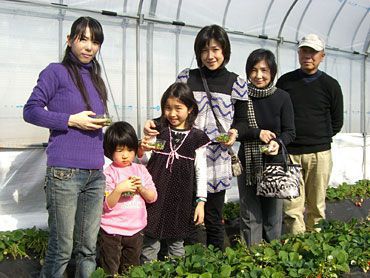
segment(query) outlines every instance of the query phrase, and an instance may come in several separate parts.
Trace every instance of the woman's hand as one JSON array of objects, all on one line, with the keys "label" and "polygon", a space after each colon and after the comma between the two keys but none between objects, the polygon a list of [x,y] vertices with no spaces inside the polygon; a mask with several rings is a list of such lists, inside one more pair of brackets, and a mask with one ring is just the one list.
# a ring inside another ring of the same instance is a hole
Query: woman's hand
[{"label": "woman's hand", "polygon": [[279,143],[274,140],[271,140],[268,145],[269,145],[268,148],[267,152],[264,153],[267,155],[277,155],[280,147]]},{"label": "woman's hand", "polygon": [[229,140],[227,142],[221,143],[224,145],[228,147],[233,145],[235,142],[238,136],[238,133],[237,129],[233,128],[228,131]]},{"label": "woman's hand", "polygon": [[156,126],[153,120],[148,120],[145,122],[144,129],[144,134],[150,136],[156,136],[160,133],[156,130],[155,131]]},{"label": "woman's hand", "polygon": [[84,111],[76,114],[70,115],[68,123],[68,126],[73,127],[75,127],[84,130],[96,130],[101,128],[105,126],[106,120],[107,119],[96,119],[89,116],[93,116],[97,115],[94,112],[90,111]]},{"label": "woman's hand", "polygon": [[275,133],[272,132],[268,130],[261,130],[259,137],[261,141],[265,143],[265,144],[269,144],[269,143],[271,140],[276,138],[276,137]]},{"label": "woman's hand", "polygon": [[198,202],[196,207],[195,210],[194,215],[194,219],[195,225],[202,225],[204,222],[204,208],[205,202],[201,201],[202,202]]}]

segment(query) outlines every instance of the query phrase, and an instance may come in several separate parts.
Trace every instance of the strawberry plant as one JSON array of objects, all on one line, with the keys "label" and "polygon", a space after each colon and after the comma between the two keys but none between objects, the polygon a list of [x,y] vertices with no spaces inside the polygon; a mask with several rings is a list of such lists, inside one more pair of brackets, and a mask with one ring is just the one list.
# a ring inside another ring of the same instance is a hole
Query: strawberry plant
[{"label": "strawberry plant", "polygon": [[229,202],[224,205],[223,214],[223,216],[224,220],[229,221],[233,220],[239,217],[240,209],[240,204],[236,202]]},{"label": "strawberry plant", "polygon": [[33,255],[40,258],[44,257],[47,245],[48,235],[47,231],[36,229],[35,227],[30,229],[0,232],[0,261],[10,258],[21,258],[25,257],[27,258]]},{"label": "strawberry plant", "polygon": [[[300,234],[295,236],[285,235],[278,240],[274,240],[270,243],[262,243],[248,248],[240,243],[234,248],[228,248],[223,252],[216,250],[211,246],[207,248],[199,244],[185,247],[185,257],[172,259],[168,258],[164,261],[155,261],[137,267],[133,267],[126,273],[114,277],[211,277],[268,277],[272,278],[295,277],[337,277],[342,273],[348,273],[353,266],[361,268],[366,273],[369,269],[370,253],[369,249],[370,239],[370,221],[360,222],[354,220],[349,223],[345,223],[338,221],[322,221],[318,226],[322,231]],[[92,277],[99,278],[107,277],[102,269],[98,269]]]},{"label": "strawberry plant", "polygon": [[327,200],[331,201],[348,199],[354,202],[356,206],[361,206],[364,201],[364,199],[366,199],[370,198],[370,180],[360,180],[355,183],[356,184],[351,184],[343,183],[337,187],[336,188],[332,187],[328,188],[327,191]]}]

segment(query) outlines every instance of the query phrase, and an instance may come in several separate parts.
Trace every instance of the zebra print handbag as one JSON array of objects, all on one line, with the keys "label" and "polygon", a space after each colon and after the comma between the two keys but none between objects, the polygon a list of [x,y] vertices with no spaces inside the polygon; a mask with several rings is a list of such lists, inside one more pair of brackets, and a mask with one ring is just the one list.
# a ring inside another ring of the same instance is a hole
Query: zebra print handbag
[{"label": "zebra print handbag", "polygon": [[282,149],[282,154],[284,161],[283,163],[264,163],[264,169],[262,173],[262,178],[261,182],[257,184],[257,195],[267,197],[272,197],[282,199],[291,199],[296,198],[300,196],[300,185],[301,165],[297,164],[293,164],[288,154],[285,146],[283,142],[279,140],[280,145]]}]

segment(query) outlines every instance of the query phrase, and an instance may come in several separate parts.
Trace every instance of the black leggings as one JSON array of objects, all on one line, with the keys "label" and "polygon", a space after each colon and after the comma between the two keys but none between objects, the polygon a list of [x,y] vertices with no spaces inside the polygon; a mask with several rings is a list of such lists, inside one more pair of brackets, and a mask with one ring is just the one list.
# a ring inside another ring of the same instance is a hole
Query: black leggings
[{"label": "black leggings", "polygon": [[207,201],[205,205],[205,223],[207,238],[207,246],[212,244],[215,247],[221,250],[224,250],[224,225],[222,220],[223,216],[222,214],[224,205],[225,195],[226,191],[225,190],[215,193],[207,193]]}]

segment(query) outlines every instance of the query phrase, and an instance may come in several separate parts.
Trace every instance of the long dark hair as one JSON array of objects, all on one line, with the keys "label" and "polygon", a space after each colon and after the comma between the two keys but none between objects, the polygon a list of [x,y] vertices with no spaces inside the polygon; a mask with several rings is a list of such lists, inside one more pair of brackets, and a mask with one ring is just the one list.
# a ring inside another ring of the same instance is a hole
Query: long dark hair
[{"label": "long dark hair", "polygon": [[228,63],[230,59],[231,49],[229,38],[226,31],[221,27],[217,25],[210,25],[202,28],[198,33],[195,40],[194,45],[194,49],[196,57],[198,68],[202,67],[201,55],[202,51],[209,43],[212,38],[221,45],[222,49],[222,53],[224,57],[224,61],[222,65],[223,67]]},{"label": "long dark hair", "polygon": [[[98,42],[102,45],[104,38],[103,30],[101,25],[96,19],[89,17],[80,17],[73,23],[70,31],[69,40],[73,42],[76,39],[81,39],[85,34],[87,27],[89,27],[91,34],[91,40]],[[79,70],[81,65],[71,57],[71,47],[67,45],[62,63],[67,69],[79,91],[80,91],[86,105],[87,110],[92,110],[87,92],[81,76]],[[101,76],[101,68],[95,56],[92,61],[92,67],[88,69],[90,70],[91,76],[92,81],[102,100],[107,113],[107,90],[104,82]]]},{"label": "long dark hair", "polygon": [[161,126],[168,126],[169,124],[164,114],[166,102],[167,102],[168,98],[173,97],[177,99],[183,103],[189,110],[192,109],[191,113],[188,116],[186,120],[186,128],[189,129],[192,127],[198,114],[198,106],[193,94],[193,92],[190,88],[186,83],[176,82],[168,87],[162,96],[161,101],[161,113],[162,113],[160,118]]}]

